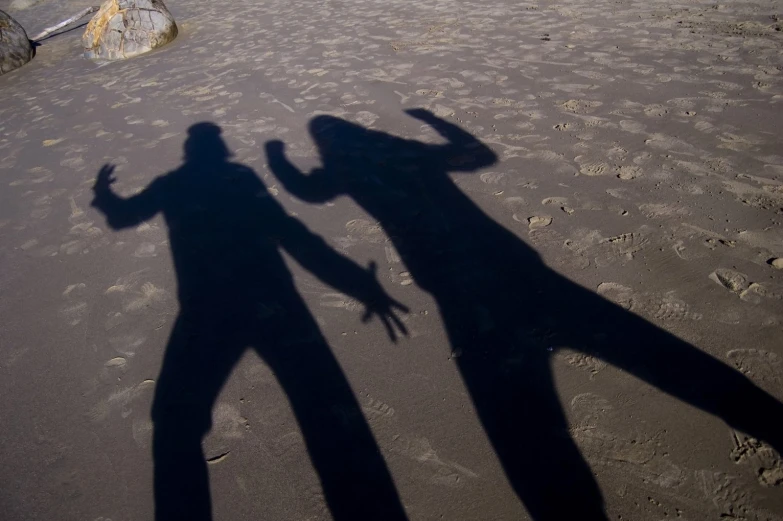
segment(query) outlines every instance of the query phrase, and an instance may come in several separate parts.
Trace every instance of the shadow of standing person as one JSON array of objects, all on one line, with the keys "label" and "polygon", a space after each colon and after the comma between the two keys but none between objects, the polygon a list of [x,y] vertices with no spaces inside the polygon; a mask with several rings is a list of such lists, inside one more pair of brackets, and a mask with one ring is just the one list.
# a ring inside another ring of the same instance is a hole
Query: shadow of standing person
[{"label": "shadow of standing person", "polygon": [[251,346],[270,367],[287,395],[335,520],[402,520],[406,518],[390,475],[359,406],[338,363],[294,285],[279,249],[284,248],[295,260],[326,283],[364,303],[367,311],[365,319],[378,314],[394,340],[395,327],[406,332],[392,310],[405,308],[387,296],[375,277],[373,265],[367,271],[341,256],[291,216],[271,197],[257,175],[250,168],[229,161],[230,153],[220,135],[221,129],[210,122],[190,126],[185,144],[185,162],[180,168],[156,179],[139,194],[124,199],[111,190],[113,166],[105,165],[96,178],[94,206],[104,213],[110,227],[117,230],[137,225],[162,212],[168,227],[172,254],[177,277],[180,310],[166,350],[152,408],[156,520],[198,521],[211,519],[208,473],[200,442],[211,427],[211,410],[219,392],[245,349]]},{"label": "shadow of standing person", "polygon": [[285,158],[283,142],[273,141],[266,144],[269,167],[289,192],[308,202],[322,203],[346,194],[382,225],[417,284],[435,298],[461,374],[481,422],[509,480],[532,517],[539,521],[572,519],[607,520],[599,487],[568,431],[568,425],[557,396],[550,367],[552,354],[561,345],[601,358],[633,374],[669,394],[724,419],[730,425],[783,449],[778,420],[783,417],[783,406],[736,371],[681,340],[548,269],[534,250],[483,212],[453,182],[447,172],[471,172],[497,162],[495,154],[470,134],[420,108],[407,113],[432,127],[448,142],[437,146],[391,136],[328,115],[313,118],[309,129],[321,156],[322,166],[305,175]]}]

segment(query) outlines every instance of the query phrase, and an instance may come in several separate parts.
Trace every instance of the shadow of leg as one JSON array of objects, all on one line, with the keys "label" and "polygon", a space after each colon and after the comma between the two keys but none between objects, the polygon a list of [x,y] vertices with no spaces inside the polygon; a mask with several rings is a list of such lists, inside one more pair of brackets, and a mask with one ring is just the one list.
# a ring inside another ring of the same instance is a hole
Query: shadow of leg
[{"label": "shadow of leg", "polygon": [[341,369],[324,340],[316,333],[317,337],[310,342],[303,341],[264,357],[270,364],[287,395],[304,437],[313,464],[319,476],[329,509],[336,521],[365,521],[404,520],[406,517],[391,476],[359,405]]},{"label": "shadow of leg", "polygon": [[208,471],[201,445],[202,439],[211,428],[211,412],[215,399],[242,350],[230,347],[231,341],[225,338],[218,343],[214,333],[221,330],[219,326],[179,317],[172,332],[157,385],[152,412],[154,426],[153,441],[155,504],[157,521],[208,521],[212,519]]},{"label": "shadow of leg", "polygon": [[591,325],[596,335],[603,334],[603,341],[586,343],[582,348],[584,352],[596,356],[629,372],[677,399],[682,400],[725,421],[729,426],[768,443],[779,453],[783,453],[783,430],[780,426],[780,420],[783,416],[783,403],[759,387],[745,375],[709,354],[683,341],[671,334],[629,313],[624,314],[611,304],[599,302],[590,305],[597,313]]},{"label": "shadow of leg", "polygon": [[[571,437],[550,370],[548,352],[536,353],[533,348],[524,349],[519,356],[498,356],[502,349],[489,350],[482,353],[475,348],[457,359],[463,378],[472,398],[482,425],[512,486],[533,519],[537,521],[558,521],[566,519],[577,519],[589,521],[602,521],[607,519],[600,490],[591,471]],[[484,338],[490,345],[493,340]]]},{"label": "shadow of leg", "polygon": [[[154,478],[156,513],[157,521],[208,521],[212,519],[208,474],[204,457],[201,447],[201,438],[209,427],[209,417],[207,412],[206,428],[198,428],[196,422],[186,417],[189,413],[175,415],[168,412],[156,414],[153,447],[155,466]],[[158,406],[164,410],[171,411],[170,407]]]}]

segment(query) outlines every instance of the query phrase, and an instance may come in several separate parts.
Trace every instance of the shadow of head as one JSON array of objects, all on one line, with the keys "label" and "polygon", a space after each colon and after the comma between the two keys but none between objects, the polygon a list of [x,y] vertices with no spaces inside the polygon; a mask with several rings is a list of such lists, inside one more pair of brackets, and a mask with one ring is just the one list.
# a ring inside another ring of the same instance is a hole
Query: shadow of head
[{"label": "shadow of head", "polygon": [[333,140],[338,138],[353,137],[359,138],[367,134],[369,130],[357,124],[352,123],[343,119],[327,115],[319,115],[310,120],[309,127],[309,131],[312,137],[316,142]]},{"label": "shadow of head", "polygon": [[200,122],[188,128],[188,136],[184,144],[184,159],[187,163],[200,164],[214,164],[226,162],[232,155],[222,137],[221,136],[222,131],[220,127],[213,123],[209,122]]},{"label": "shadow of head", "polygon": [[312,139],[315,143],[322,158],[330,159],[336,156],[371,157],[377,154],[384,154],[394,147],[398,153],[404,146],[405,140],[380,131],[372,130],[340,118],[326,115],[321,115],[312,119],[309,124],[308,129]]}]

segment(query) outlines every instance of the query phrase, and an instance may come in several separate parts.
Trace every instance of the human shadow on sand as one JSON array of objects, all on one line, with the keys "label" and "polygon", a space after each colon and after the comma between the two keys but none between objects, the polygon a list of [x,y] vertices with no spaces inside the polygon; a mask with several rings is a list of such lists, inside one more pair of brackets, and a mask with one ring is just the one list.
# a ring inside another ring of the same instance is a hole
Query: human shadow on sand
[{"label": "human shadow on sand", "polygon": [[371,130],[335,117],[320,115],[311,120],[309,130],[321,157],[322,166],[305,175],[285,157],[283,142],[273,140],[265,145],[271,170],[289,192],[307,202],[323,203],[344,195],[350,197],[381,225],[418,285],[435,298],[460,372],[487,435],[513,488],[534,520],[607,520],[600,489],[571,436],[553,381],[550,359],[560,346],[567,346],[615,365],[675,397],[723,419],[728,424],[783,450],[779,421],[783,416],[783,406],[744,376],[696,348],[550,270],[532,248],[489,217],[454,184],[448,172],[472,172],[497,162],[496,154],[470,134],[422,109],[410,110],[408,114],[435,129],[447,143],[435,146]]},{"label": "human shadow on sand", "polygon": [[109,226],[116,230],[131,227],[162,213],[167,224],[177,280],[180,311],[171,334],[157,383],[152,412],[155,504],[157,521],[199,521],[211,519],[208,471],[200,443],[211,427],[211,411],[220,390],[246,348],[253,348],[273,371],[286,394],[303,435],[312,463],[320,478],[327,504],[335,520],[406,520],[392,479],[346,378],[297,290],[281,254],[282,249],[325,283],[361,301],[366,307],[365,319],[379,315],[391,336],[404,331],[392,308],[405,309],[386,294],[378,283],[372,266],[366,270],[341,256],[281,208],[252,169],[229,160],[230,154],[216,125],[202,122],[189,128],[183,166],[158,178],[138,194],[123,199],[111,190],[113,166],[106,165],[97,176],[93,205],[106,215]]}]

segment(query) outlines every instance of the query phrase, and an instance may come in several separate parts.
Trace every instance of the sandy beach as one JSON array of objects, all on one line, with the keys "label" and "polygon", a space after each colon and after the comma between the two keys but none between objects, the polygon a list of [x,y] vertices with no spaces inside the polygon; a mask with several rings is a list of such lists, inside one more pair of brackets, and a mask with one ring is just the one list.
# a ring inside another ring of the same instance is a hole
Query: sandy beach
[{"label": "sandy beach", "polygon": [[[172,44],[128,60],[98,64],[82,57],[81,26],[42,40],[31,63],[0,77],[0,416],[3,464],[0,470],[0,518],[7,520],[327,520],[470,521],[474,520],[783,521],[783,235],[783,1],[705,1],[315,0],[168,0],[180,32]],[[2,0],[2,8],[33,34],[93,4],[87,0]]]}]

